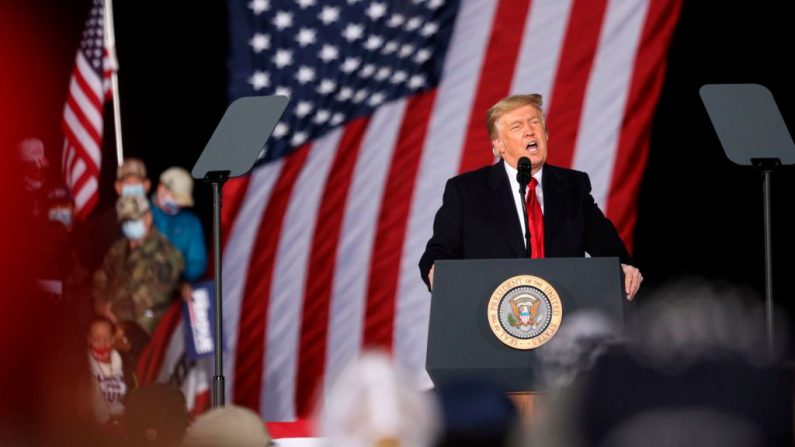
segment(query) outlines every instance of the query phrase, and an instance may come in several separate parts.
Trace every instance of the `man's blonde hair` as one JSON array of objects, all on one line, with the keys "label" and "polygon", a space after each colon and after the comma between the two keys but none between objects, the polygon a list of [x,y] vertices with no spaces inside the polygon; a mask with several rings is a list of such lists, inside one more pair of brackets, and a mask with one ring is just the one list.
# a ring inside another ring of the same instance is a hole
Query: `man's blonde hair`
[{"label": "man's blonde hair", "polygon": [[[501,100],[492,106],[486,113],[487,126],[490,140],[497,138],[497,127],[496,123],[499,118],[508,112],[527,105],[531,105],[542,111],[543,100],[542,95],[533,93],[534,94],[522,94],[509,96]],[[498,150],[492,146],[492,150],[495,156],[499,156]]]}]

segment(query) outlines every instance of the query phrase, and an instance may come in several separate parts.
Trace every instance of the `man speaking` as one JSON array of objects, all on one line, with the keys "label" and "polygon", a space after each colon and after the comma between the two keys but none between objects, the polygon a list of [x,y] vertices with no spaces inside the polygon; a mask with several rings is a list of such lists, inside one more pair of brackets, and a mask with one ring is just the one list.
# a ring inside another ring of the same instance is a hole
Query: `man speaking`
[{"label": "man speaking", "polygon": [[434,262],[441,259],[580,257],[587,253],[594,257],[619,257],[625,277],[626,299],[633,300],[642,280],[641,272],[631,264],[629,253],[615,228],[598,207],[590,193],[591,187],[588,175],[579,171],[546,165],[548,136],[543,113],[541,94],[513,95],[501,100],[487,111],[487,123],[493,153],[502,159],[495,164],[451,178],[446,183],[442,205],[435,216],[433,232],[419,263],[422,278],[431,290],[433,284]]}]

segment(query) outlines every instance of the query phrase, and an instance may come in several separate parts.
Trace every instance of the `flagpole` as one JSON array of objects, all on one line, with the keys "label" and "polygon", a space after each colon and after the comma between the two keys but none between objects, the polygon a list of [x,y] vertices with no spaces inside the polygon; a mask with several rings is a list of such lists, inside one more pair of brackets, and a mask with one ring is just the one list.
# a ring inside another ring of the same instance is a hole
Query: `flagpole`
[{"label": "flagpole", "polygon": [[117,162],[119,167],[123,162],[124,156],[122,142],[122,135],[120,105],[120,98],[118,84],[118,72],[119,68],[115,44],[115,31],[113,19],[113,13],[112,0],[105,0],[105,19],[104,23],[105,31],[105,39],[111,74],[111,88],[113,100],[114,122]]}]

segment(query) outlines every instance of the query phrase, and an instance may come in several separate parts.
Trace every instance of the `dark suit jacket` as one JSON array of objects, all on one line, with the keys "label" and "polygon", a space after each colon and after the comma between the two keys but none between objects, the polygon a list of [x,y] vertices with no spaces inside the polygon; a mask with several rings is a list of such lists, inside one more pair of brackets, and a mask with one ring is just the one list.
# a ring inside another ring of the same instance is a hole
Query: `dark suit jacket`
[{"label": "dark suit jacket", "polygon": [[[419,263],[422,279],[427,283],[429,270],[437,259],[451,259],[519,258],[527,256],[523,236],[504,163],[502,159],[496,164],[450,178],[446,184],[442,204],[435,217],[433,234]],[[546,257],[582,257],[587,253],[594,257],[607,256],[618,256],[622,263],[630,263],[630,256],[612,223],[604,216],[591,195],[591,184],[586,173],[545,164],[543,171],[542,184],[544,204],[544,240]]]}]

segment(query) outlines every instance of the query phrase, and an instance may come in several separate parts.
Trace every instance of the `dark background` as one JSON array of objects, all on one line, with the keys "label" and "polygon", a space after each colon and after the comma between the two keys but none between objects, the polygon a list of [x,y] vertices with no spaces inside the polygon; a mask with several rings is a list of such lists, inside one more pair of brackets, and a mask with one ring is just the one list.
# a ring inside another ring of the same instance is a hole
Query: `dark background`
[{"label": "dark background", "polygon": [[[695,276],[719,279],[755,290],[761,300],[764,292],[764,262],[761,175],[750,168],[735,166],[726,159],[698,95],[699,86],[709,83],[761,83],[771,90],[790,129],[795,124],[795,73],[788,59],[795,39],[786,1],[718,2],[686,0],[669,52],[669,63],[663,90],[653,124],[650,157],[640,192],[633,254],[646,279],[640,298],[672,279]],[[120,84],[126,155],[144,158],[155,180],[161,171],[174,164],[191,168],[226,107],[226,15],[224,2],[155,2],[116,0],[117,48],[121,64]],[[59,125],[69,75],[90,1],[35,0],[4,5],[0,19],[0,59],[5,68],[0,71],[2,147],[9,148],[23,136],[38,135],[44,139],[51,162],[57,165],[62,141]],[[774,173],[772,186],[775,301],[788,314],[792,314],[793,279],[790,259],[795,243],[792,233],[795,223],[790,211],[795,190],[795,169],[786,168]],[[209,187],[196,185],[197,208],[209,235],[211,212]],[[112,204],[113,171],[106,169],[101,180],[104,193],[100,206]],[[113,163],[116,155],[108,153],[104,162]]]}]

